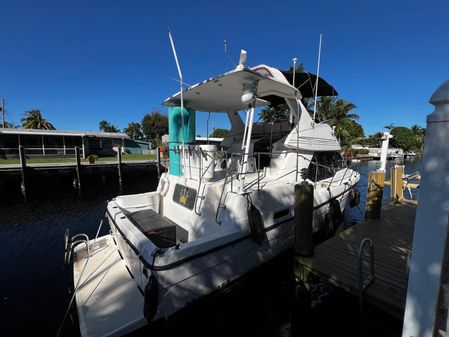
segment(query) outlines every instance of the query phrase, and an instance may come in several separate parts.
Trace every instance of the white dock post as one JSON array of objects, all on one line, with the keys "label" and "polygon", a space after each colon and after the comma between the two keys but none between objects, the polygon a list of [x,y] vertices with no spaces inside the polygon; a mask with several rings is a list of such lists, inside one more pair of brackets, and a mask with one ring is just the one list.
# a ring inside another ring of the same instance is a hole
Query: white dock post
[{"label": "white dock post", "polygon": [[393,136],[388,132],[384,132],[382,138],[381,137],[382,143],[381,147],[380,164],[381,164],[379,169],[377,170],[384,173],[386,170],[387,153],[388,151],[389,139],[393,138]]},{"label": "white dock post", "polygon": [[440,291],[440,280],[446,237],[448,229],[449,199],[449,144],[447,140],[449,133],[449,79],[434,92],[429,102],[435,106],[434,112],[427,116],[427,125],[419,200],[416,216],[412,251],[402,337],[430,337],[434,335],[438,296]]}]

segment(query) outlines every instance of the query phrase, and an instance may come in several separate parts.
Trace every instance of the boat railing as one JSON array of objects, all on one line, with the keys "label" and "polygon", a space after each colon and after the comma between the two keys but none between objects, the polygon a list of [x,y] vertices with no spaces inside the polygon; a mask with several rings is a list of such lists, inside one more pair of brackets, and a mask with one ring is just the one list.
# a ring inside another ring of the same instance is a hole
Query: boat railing
[{"label": "boat railing", "polygon": [[[294,153],[300,158],[309,162],[309,167],[306,169],[299,170],[298,163],[293,170],[297,175],[296,179],[310,177],[310,170],[315,173],[314,179],[309,179],[314,182],[318,181],[318,177],[319,170],[325,171],[327,170],[330,174],[331,179],[329,185],[335,184],[337,177],[335,173],[341,169],[345,169],[344,174],[338,177],[339,179],[338,184],[342,184],[348,173],[350,168],[343,159],[338,163],[329,165],[325,165],[300,153],[287,151],[276,151],[238,152],[231,152],[223,150],[211,151],[193,148],[186,152],[199,157],[208,158],[204,161],[200,160],[194,162],[197,163],[192,165],[190,161],[186,161],[186,166],[185,170],[189,175],[189,179],[197,180],[199,185],[198,192],[206,180],[211,180],[204,177],[214,165],[214,173],[222,171],[229,182],[231,186],[231,191],[234,191],[235,184],[234,179],[240,180],[240,178],[252,175],[257,175],[256,181],[257,183],[257,190],[260,190],[260,183],[261,179],[265,178],[264,170],[266,166],[261,167],[261,156],[267,156],[271,159],[278,156]],[[182,154],[180,148],[176,148],[167,150],[178,154]],[[198,171],[197,176],[190,174],[190,170]],[[182,166],[180,155],[176,164]],[[245,172],[243,170],[245,163],[247,168]],[[247,162],[242,161],[247,157]],[[205,166],[204,162],[208,163]],[[216,166],[220,167],[217,170]],[[252,180],[251,184],[255,183]]]}]

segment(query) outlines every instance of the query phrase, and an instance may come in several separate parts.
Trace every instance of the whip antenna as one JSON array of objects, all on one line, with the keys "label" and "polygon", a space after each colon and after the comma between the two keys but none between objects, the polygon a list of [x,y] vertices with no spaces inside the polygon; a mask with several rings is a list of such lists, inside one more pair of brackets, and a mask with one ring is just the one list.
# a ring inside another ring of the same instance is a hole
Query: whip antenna
[{"label": "whip antenna", "polygon": [[320,62],[321,51],[322,41],[322,33],[320,34],[319,47],[318,57],[317,72],[317,76],[315,85],[314,106],[313,118],[313,122],[315,125],[316,108],[317,104],[317,100],[318,84],[319,80]]},{"label": "whip antenna", "polygon": [[235,67],[237,67],[237,65],[228,54],[227,51],[227,41],[225,38],[224,43],[224,53],[225,55],[230,61],[234,66]]},{"label": "whip antenna", "polygon": [[183,176],[185,176],[184,170],[185,164],[185,152],[184,131],[184,112],[183,91],[183,81],[182,74],[175,47],[174,43],[170,29],[168,29],[168,33],[171,45],[175,60],[180,80],[180,88],[181,110],[181,125],[182,147],[182,156]]}]

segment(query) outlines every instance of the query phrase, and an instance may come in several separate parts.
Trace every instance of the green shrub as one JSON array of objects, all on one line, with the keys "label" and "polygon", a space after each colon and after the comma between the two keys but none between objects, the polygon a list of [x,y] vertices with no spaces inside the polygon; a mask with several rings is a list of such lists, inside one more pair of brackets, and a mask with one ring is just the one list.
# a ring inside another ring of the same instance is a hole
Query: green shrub
[{"label": "green shrub", "polygon": [[362,149],[353,149],[353,155],[367,155],[369,152],[369,150],[364,148],[360,148]]}]

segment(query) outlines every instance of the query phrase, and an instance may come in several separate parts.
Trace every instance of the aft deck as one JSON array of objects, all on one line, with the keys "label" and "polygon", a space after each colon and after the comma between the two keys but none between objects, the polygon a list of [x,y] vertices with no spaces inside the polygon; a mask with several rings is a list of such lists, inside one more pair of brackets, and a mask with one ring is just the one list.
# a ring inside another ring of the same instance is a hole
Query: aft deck
[{"label": "aft deck", "polygon": [[144,298],[135,281],[128,272],[124,262],[120,256],[112,235],[107,235],[97,239],[93,246],[93,240],[89,241],[91,248],[90,257],[83,273],[87,257],[84,245],[78,245],[75,250],[76,254],[74,265],[74,285],[82,278],[76,294],[76,301],[81,335],[90,337],[105,336],[121,336],[147,324],[146,320],[143,315],[143,306]]}]

